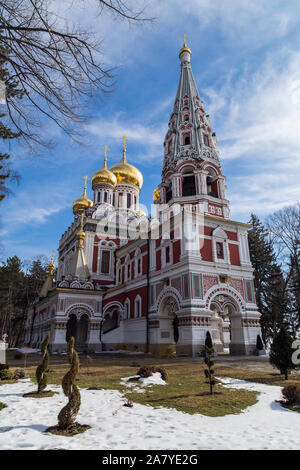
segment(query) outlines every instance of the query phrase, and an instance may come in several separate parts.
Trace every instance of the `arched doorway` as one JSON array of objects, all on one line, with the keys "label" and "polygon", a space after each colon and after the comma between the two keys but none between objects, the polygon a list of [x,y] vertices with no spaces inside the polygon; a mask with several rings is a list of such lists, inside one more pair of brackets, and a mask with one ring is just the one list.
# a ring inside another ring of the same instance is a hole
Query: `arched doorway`
[{"label": "arched doorway", "polygon": [[241,344],[243,340],[242,314],[240,305],[236,301],[236,300],[227,295],[218,294],[212,298],[209,309],[212,311],[211,320],[211,326],[212,338],[215,350],[218,352],[229,353],[231,354],[235,352],[236,345]]},{"label": "arched doorway", "polygon": [[177,315],[177,311],[179,310],[179,306],[176,299],[172,296],[167,296],[162,300],[160,307],[160,313],[161,317],[160,322],[160,343],[166,343],[172,345],[176,345],[180,339],[180,334],[179,321]]},{"label": "arched doorway", "polygon": [[117,309],[112,312],[110,312],[105,314],[103,323],[102,328],[102,334],[108,333],[108,332],[113,330],[119,326],[119,313]]},{"label": "arched doorway", "polygon": [[67,343],[72,336],[76,339],[77,329],[77,318],[75,314],[70,314],[67,324],[66,339]]},{"label": "arched doorway", "polygon": [[75,346],[78,351],[85,351],[87,348],[88,339],[89,323],[90,322],[89,317],[87,313],[83,313],[80,317],[75,312],[73,313],[71,312],[67,323],[66,334],[66,341],[67,343],[72,335],[75,339]]},{"label": "arched doorway", "polygon": [[88,333],[89,319],[88,315],[84,314],[85,315],[82,315],[78,323],[77,333],[76,338],[76,345],[78,349],[79,350],[85,350],[86,348],[87,339]]}]

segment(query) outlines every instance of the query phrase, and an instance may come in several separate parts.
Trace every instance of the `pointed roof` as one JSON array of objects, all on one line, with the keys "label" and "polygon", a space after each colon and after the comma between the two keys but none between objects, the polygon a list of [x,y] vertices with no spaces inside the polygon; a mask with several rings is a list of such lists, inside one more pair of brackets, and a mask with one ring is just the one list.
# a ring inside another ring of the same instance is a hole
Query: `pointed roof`
[{"label": "pointed roof", "polygon": [[[169,129],[165,141],[165,158],[164,167],[181,157],[185,157],[187,151],[192,158],[213,159],[218,165],[219,159],[215,135],[211,131],[209,118],[204,109],[204,105],[202,101],[199,97],[199,92],[193,74],[191,66],[191,52],[186,43],[185,34],[184,37],[184,44],[179,53],[181,65],[181,71],[173,111],[170,118]],[[182,135],[186,133],[191,133],[191,141],[190,145],[183,145]],[[169,150],[168,143],[172,139],[171,151]]]},{"label": "pointed roof", "polygon": [[78,241],[76,249],[72,257],[66,274],[77,278],[86,279],[90,277],[90,275],[84,252],[83,241],[85,237],[85,233],[83,230],[83,219],[84,215],[82,212],[81,217],[81,223],[79,232],[77,233],[77,237]]},{"label": "pointed roof", "polygon": [[44,282],[39,294],[39,297],[46,297],[49,291],[53,289],[54,285],[53,284],[53,275],[54,269],[53,254],[52,252],[51,260],[48,266],[48,275],[45,281]]}]

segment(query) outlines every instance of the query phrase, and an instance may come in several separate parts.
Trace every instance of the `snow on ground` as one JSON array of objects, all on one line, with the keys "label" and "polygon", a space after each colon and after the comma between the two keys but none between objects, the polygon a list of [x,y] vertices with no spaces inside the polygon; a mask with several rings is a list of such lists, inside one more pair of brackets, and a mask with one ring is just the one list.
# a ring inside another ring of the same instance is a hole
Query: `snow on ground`
[{"label": "snow on ground", "polygon": [[19,353],[26,354],[40,354],[42,350],[34,348],[29,348],[23,347],[25,348],[19,348],[15,350]]},{"label": "snow on ground", "polygon": [[53,390],[61,391],[59,395],[44,399],[23,398],[22,394],[33,390],[36,386],[28,380],[23,380],[18,383],[0,386],[0,401],[9,405],[0,412],[0,449],[100,449],[104,450],[121,449],[199,449],[300,449],[300,414],[286,409],[276,402],[281,396],[280,387],[246,382],[234,379],[222,379],[231,387],[260,391],[259,402],[238,415],[229,415],[217,418],[207,417],[199,414],[191,415],[167,408],[156,409],[135,403],[133,408],[123,407],[124,398],[120,392],[111,390],[90,391],[82,388],[82,405],[77,420],[82,424],[90,424],[92,428],[83,434],[72,437],[50,435],[43,433],[46,427],[57,424],[57,414],[66,402],[66,398],[58,386],[48,386]]},{"label": "snow on ground", "polygon": [[[145,377],[134,376],[123,378],[121,378],[121,383],[126,386],[129,387],[135,386],[138,384],[144,387],[155,385],[166,385],[166,383],[161,377],[161,376],[160,372],[155,372],[157,373],[153,373],[151,376],[144,378]],[[131,381],[131,379],[138,379],[135,381]]]},{"label": "snow on ground", "polygon": [[[117,354],[134,355],[145,355],[145,353],[144,352],[136,351],[132,351],[124,350],[120,349],[122,350],[100,351],[95,352],[95,354]],[[150,354],[152,353],[147,353]]]}]

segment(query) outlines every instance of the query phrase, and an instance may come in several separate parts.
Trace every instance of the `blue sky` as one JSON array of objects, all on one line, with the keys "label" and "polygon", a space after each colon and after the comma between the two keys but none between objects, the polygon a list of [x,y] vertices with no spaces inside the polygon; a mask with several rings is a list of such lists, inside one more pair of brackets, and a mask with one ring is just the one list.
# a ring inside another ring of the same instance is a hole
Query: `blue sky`
[{"label": "blue sky", "polygon": [[[300,10],[299,0],[186,0],[148,0],[148,14],[157,18],[154,23],[141,26],[129,26],[106,15],[96,16],[93,1],[88,0],[84,9],[71,10],[57,1],[52,4],[71,23],[80,22],[103,38],[103,59],[108,66],[116,66],[114,91],[89,103],[90,122],[84,128],[85,139],[82,145],[73,143],[49,122],[42,131],[56,140],[55,149],[42,153],[37,149],[34,155],[29,156],[25,149],[12,142],[15,166],[21,177],[20,183],[11,187],[13,194],[1,203],[1,259],[14,255],[27,259],[42,254],[49,256],[50,251],[57,248],[60,236],[73,220],[72,201],[81,195],[84,175],[92,176],[103,164],[103,145],[109,145],[109,165],[121,160],[121,135],[129,136],[127,159],[139,168],[145,176],[140,202],[151,205],[153,189],[159,184],[163,154],[163,140],[176,91],[180,69],[178,53],[182,43],[181,33],[186,33],[188,44],[192,51],[192,67],[200,95],[211,118],[212,126],[218,137],[223,173],[227,177],[228,197],[231,202],[231,219],[247,221],[252,211],[262,217],[284,206],[296,203],[300,198]],[[92,197],[90,184],[88,194]]]}]

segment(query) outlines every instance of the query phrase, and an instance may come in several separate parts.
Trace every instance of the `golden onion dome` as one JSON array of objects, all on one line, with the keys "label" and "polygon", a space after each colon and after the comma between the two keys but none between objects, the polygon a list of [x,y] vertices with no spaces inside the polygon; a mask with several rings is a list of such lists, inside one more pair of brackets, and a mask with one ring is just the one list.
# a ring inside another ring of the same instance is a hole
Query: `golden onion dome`
[{"label": "golden onion dome", "polygon": [[81,197],[80,197],[74,201],[73,206],[73,211],[74,213],[78,211],[83,211],[93,206],[93,202],[88,198],[86,193],[87,185],[87,177],[85,177],[85,180],[84,191]]},{"label": "golden onion dome", "polygon": [[156,188],[153,192],[153,201],[156,202],[160,199],[160,193],[158,188]]},{"label": "golden onion dome", "polygon": [[121,162],[114,165],[110,167],[110,171],[112,171],[116,178],[118,183],[126,183],[131,184],[135,186],[140,190],[143,184],[143,176],[139,170],[134,166],[128,163],[126,159],[126,146],[123,149],[123,157]]},{"label": "golden onion dome", "polygon": [[190,55],[191,53],[190,47],[189,49],[186,43],[186,35],[184,34],[182,35],[184,39],[184,44],[179,53],[179,58],[180,56],[183,52],[188,52]]},{"label": "golden onion dome", "polygon": [[97,184],[107,184],[113,187],[115,187],[117,183],[117,181],[116,177],[107,167],[107,160],[106,155],[105,155],[103,167],[95,173],[92,177],[92,186],[96,185]]},{"label": "golden onion dome", "polygon": [[142,210],[140,208],[138,211],[138,215],[139,217],[146,216],[148,215]]}]

